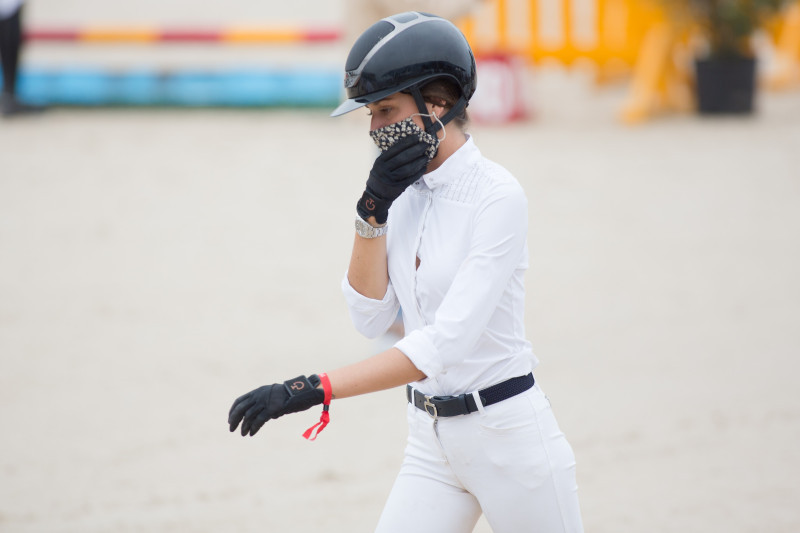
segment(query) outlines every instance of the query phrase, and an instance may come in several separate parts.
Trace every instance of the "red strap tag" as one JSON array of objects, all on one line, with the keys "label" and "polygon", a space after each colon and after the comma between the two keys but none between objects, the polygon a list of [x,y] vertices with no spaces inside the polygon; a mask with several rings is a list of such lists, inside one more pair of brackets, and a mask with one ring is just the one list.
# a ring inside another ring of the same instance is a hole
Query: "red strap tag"
[{"label": "red strap tag", "polygon": [[[327,374],[321,373],[319,376],[324,391],[323,410],[319,422],[304,432],[303,437],[310,441],[314,441],[322,430],[327,426],[330,420],[329,408],[332,397],[332,388]],[[316,433],[313,432],[316,428]]]}]

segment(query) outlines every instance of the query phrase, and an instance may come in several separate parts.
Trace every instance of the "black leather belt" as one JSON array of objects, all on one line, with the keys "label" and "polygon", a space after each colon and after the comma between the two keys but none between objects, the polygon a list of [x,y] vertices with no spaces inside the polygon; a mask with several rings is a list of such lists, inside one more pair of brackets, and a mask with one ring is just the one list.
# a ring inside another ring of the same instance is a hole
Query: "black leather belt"
[{"label": "black leather belt", "polygon": [[[408,401],[434,418],[455,416],[469,414],[478,410],[473,394],[463,394],[456,396],[427,396],[407,384],[406,392]],[[533,375],[530,373],[525,376],[515,377],[477,392],[484,406],[492,405],[519,394],[533,387],[535,382]]]}]

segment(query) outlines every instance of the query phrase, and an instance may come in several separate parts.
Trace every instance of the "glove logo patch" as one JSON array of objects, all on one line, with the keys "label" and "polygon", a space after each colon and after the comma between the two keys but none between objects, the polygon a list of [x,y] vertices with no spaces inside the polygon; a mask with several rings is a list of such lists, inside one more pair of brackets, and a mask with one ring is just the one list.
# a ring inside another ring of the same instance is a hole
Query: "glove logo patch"
[{"label": "glove logo patch", "polygon": [[297,391],[303,390],[305,387],[305,383],[302,381],[297,381],[293,383],[290,387],[292,390]]},{"label": "glove logo patch", "polygon": [[366,208],[370,211],[374,211],[376,206],[375,207],[375,202],[372,198],[368,198],[365,202]]}]

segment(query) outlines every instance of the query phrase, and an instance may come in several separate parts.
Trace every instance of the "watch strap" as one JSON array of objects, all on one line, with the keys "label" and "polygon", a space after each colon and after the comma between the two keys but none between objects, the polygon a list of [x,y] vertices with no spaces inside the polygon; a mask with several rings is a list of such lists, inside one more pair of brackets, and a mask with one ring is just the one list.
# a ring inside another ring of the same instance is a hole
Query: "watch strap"
[{"label": "watch strap", "polygon": [[370,239],[380,237],[386,234],[388,230],[388,225],[384,225],[380,227],[374,227],[363,219],[358,215],[356,215],[355,222],[355,229],[358,235],[364,238]]}]

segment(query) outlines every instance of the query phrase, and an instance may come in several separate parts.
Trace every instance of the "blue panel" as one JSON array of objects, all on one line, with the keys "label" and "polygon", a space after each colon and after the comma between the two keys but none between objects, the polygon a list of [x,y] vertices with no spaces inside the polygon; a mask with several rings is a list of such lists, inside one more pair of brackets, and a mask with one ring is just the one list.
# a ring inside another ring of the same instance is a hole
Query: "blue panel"
[{"label": "blue panel", "polygon": [[29,103],[34,104],[44,105],[51,102],[52,87],[54,82],[55,74],[51,71],[36,69],[27,69],[19,75],[17,85],[17,92],[23,100]]},{"label": "blue panel", "polygon": [[114,98],[116,103],[128,105],[158,105],[164,100],[163,91],[164,84],[161,76],[157,71],[140,70],[136,70],[120,74],[116,78]]},{"label": "blue panel", "polygon": [[183,71],[164,77],[163,98],[162,104],[171,105],[197,107],[218,105],[218,76],[212,73],[196,71]]},{"label": "blue panel", "polygon": [[113,92],[113,79],[112,75],[99,70],[82,69],[63,72],[54,77],[52,88],[52,98],[54,103],[93,106],[111,103]]},{"label": "blue panel", "polygon": [[332,106],[338,103],[341,94],[342,76],[338,71],[330,68],[310,67],[306,70],[249,69],[245,68],[218,71],[186,70],[164,72],[143,68],[120,72],[105,71],[99,68],[73,68],[47,69],[30,67],[22,70],[18,84],[18,93],[23,100],[41,104],[91,106],[114,105],[156,105],[202,107],[206,106],[261,107],[292,106]]}]

